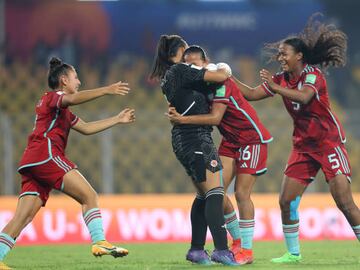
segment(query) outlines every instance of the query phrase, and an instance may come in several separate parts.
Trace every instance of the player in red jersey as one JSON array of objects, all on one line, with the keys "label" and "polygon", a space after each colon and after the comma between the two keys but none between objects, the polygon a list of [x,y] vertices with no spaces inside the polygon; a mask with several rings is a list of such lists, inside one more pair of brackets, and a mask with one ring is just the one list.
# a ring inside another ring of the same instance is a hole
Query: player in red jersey
[{"label": "player in red jersey", "polygon": [[293,149],[290,155],[284,174],[280,197],[280,203],[284,234],[287,246],[288,252],[280,258],[271,259],[275,263],[297,262],[301,260],[299,241],[299,223],[298,208],[301,197],[307,187],[314,179],[320,167],[324,173],[332,195],[338,207],[345,216],[355,233],[356,237],[360,240],[360,212],[353,200],[351,189],[351,167],[344,144],[346,140],[342,126],[333,112],[331,111],[326,81],[325,77],[318,67],[332,66],[337,67],[345,65],[346,59],[347,35],[333,26],[316,21],[312,17],[302,33],[268,45],[267,49],[274,49],[278,52],[272,57],[281,64],[282,72],[273,76],[266,70],[261,70],[260,75],[264,82],[261,86],[250,88],[239,82],[245,97],[249,100],[257,100],[278,94],[282,96],[286,108],[293,119],[294,124],[293,141]]},{"label": "player in red jersey", "polygon": [[36,106],[36,116],[34,128],[28,139],[28,143],[20,162],[18,170],[22,178],[22,186],[16,211],[14,217],[4,228],[0,235],[0,261],[3,265],[3,259],[13,246],[22,229],[31,222],[35,215],[46,202],[52,189],[60,190],[74,199],[81,204],[84,220],[90,232],[93,243],[92,252],[95,256],[109,255],[120,257],[129,254],[126,249],[114,246],[105,240],[100,210],[98,204],[97,194],[84,177],[79,172],[76,165],[65,156],[65,149],[69,132],[71,128],[85,135],[93,134],[119,124],[132,123],[135,119],[134,110],[130,109],[123,110],[116,116],[93,122],[85,122],[72,113],[68,107],[90,101],[105,95],[126,95],[130,89],[127,83],[118,82],[110,86],[78,92],[80,82],[74,67],[63,62],[57,58],[52,58],[50,62],[50,68],[48,76],[48,84],[52,91],[46,91]]},{"label": "player in red jersey", "polygon": [[[264,174],[267,170],[266,166],[267,152],[267,144],[273,139],[268,131],[259,120],[256,112],[244,97],[234,82],[230,78],[217,88],[209,114],[183,116],[177,112],[173,107],[169,109],[168,117],[173,123],[178,124],[216,125],[223,137],[219,150],[219,154],[224,167],[223,172],[224,190],[226,191],[232,180],[236,175],[235,186],[235,195],[238,206],[240,218],[239,223],[232,204],[227,196],[224,197],[224,210],[226,225],[231,235],[234,240],[231,248],[235,256],[236,261],[240,264],[249,264],[253,262],[252,242],[254,231],[254,206],[250,196],[253,186],[258,175]],[[207,61],[204,61],[200,54],[196,52],[184,54],[185,61],[203,67],[207,66]]]}]

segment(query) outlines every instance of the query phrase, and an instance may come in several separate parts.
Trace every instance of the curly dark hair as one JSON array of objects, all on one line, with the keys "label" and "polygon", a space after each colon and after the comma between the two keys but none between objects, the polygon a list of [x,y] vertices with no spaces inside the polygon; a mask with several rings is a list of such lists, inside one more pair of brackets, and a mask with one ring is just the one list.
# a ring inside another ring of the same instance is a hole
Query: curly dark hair
[{"label": "curly dark hair", "polygon": [[330,66],[337,67],[345,66],[346,62],[347,42],[347,35],[336,27],[335,25],[323,23],[316,18],[323,15],[319,13],[316,13],[311,16],[302,32],[296,35],[292,35],[282,40],[272,43],[266,43],[264,49],[269,58],[269,62],[276,61],[278,58],[278,49],[280,44],[287,44],[293,47],[296,53],[301,52],[303,55],[303,62],[312,65],[318,65],[321,67],[326,68]]}]

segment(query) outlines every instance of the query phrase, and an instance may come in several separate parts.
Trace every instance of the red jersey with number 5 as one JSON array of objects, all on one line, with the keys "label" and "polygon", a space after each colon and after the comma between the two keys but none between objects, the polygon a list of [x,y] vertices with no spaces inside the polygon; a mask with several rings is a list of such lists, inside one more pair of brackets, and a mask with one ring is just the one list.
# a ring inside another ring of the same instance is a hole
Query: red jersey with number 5
[{"label": "red jersey with number 5", "polygon": [[49,91],[44,94],[36,106],[36,115],[34,128],[28,139],[28,143],[19,165],[19,172],[22,168],[39,165],[48,162],[56,154],[64,155],[69,133],[71,127],[76,124],[79,118],[70,111],[67,107],[63,108],[61,104],[64,92],[60,91]]},{"label": "red jersey with number 5", "polygon": [[223,103],[227,105],[227,108],[218,128],[226,141],[237,146],[264,143],[268,143],[273,140],[272,136],[260,121],[255,110],[243,96],[240,90],[234,82],[228,78],[222,86],[217,89],[213,102]]},{"label": "red jersey with number 5", "polygon": [[[303,70],[299,77],[294,80],[290,80],[286,73],[279,73],[273,76],[273,81],[285,88],[293,89],[293,91],[301,91],[304,86],[310,87],[315,93],[313,97],[308,104],[301,104],[293,101],[283,96],[283,101],[294,122],[293,141],[294,150],[300,152],[319,152],[334,148],[338,146],[346,141],[345,134],[343,128],[335,114],[331,111],[327,87],[326,80],[320,69],[309,65],[305,65]],[[262,86],[265,92],[269,95],[274,95],[267,83],[263,83]]]}]

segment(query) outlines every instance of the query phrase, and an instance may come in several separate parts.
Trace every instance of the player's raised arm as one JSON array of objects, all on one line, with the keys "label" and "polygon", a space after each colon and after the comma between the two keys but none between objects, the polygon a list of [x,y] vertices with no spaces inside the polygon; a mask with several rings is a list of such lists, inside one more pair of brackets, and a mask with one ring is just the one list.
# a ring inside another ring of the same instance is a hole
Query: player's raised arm
[{"label": "player's raised arm", "polygon": [[210,82],[219,83],[223,82],[231,76],[231,70],[223,68],[219,69],[212,69],[205,68],[206,64],[208,61],[205,51],[200,47],[196,45],[192,45],[184,51],[183,58],[187,65],[178,66],[188,73],[184,77],[183,75],[184,81],[182,82],[186,85],[194,83],[196,81],[203,81]]},{"label": "player's raised arm", "polygon": [[266,92],[265,91],[262,85],[256,86],[258,87],[253,88],[245,84],[239,80],[233,75],[232,74],[232,78],[242,93],[245,98],[249,101],[254,101],[264,99],[272,95],[270,93],[270,95]]},{"label": "player's raised arm", "polygon": [[262,80],[268,84],[271,90],[272,91],[295,102],[299,102],[301,104],[308,104],[315,94],[314,90],[310,87],[305,85],[301,89],[301,91],[294,91],[291,89],[285,88],[276,83],[272,80],[272,76],[268,70],[264,69],[263,68],[260,72],[260,76]]},{"label": "player's raised arm", "polygon": [[224,81],[230,77],[231,75],[226,70],[222,69],[219,70],[213,71],[211,71],[207,70],[204,75],[204,81],[211,82],[217,82],[219,83]]},{"label": "player's raised arm", "polygon": [[125,95],[129,93],[130,89],[128,86],[128,83],[123,82],[119,81],[119,82],[112,84],[108,86],[98,88],[90,90],[85,90],[78,92],[70,94],[65,94],[63,98],[62,99],[62,106],[66,107],[67,106],[77,105],[83,103],[87,102],[105,95]]},{"label": "player's raised arm", "polygon": [[112,117],[96,121],[88,122],[86,122],[80,119],[78,121],[72,128],[80,133],[85,135],[89,135],[97,133],[112,127],[115,125],[120,124],[124,124],[131,123],[135,121],[135,111],[134,109],[126,108],[117,115]]}]

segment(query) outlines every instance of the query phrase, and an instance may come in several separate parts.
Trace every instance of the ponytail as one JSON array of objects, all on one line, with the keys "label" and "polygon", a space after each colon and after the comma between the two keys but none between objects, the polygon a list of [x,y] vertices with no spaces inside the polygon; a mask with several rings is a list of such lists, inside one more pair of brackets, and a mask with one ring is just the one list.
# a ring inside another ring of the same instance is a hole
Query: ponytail
[{"label": "ponytail", "polygon": [[174,63],[170,59],[177,54],[179,48],[183,47],[186,48],[187,44],[180,36],[176,35],[162,35],[158,43],[153,63],[152,70],[150,76],[151,79],[155,78],[162,79],[166,72]]}]

